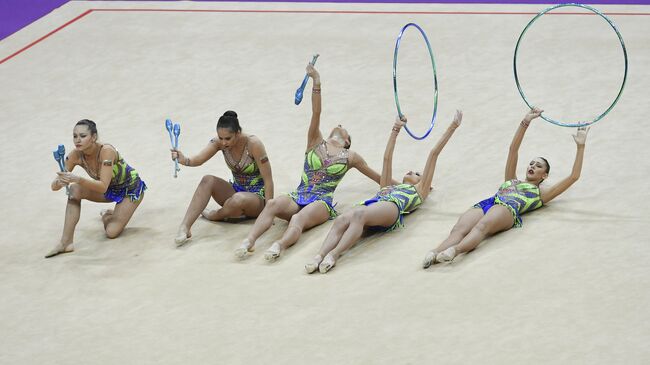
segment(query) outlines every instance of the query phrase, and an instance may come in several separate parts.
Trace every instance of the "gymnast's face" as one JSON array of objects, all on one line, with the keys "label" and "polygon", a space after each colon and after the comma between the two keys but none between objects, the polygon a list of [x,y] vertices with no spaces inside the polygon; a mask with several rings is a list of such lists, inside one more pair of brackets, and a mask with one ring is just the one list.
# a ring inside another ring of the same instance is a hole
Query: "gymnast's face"
[{"label": "gymnast's face", "polygon": [[73,141],[76,149],[80,151],[86,150],[94,144],[96,140],[96,135],[92,134],[88,126],[84,125],[76,125],[73,130]]},{"label": "gymnast's face", "polygon": [[408,184],[415,185],[421,181],[421,174],[418,172],[410,171],[404,176],[403,181],[403,183]]},{"label": "gymnast's face", "polygon": [[228,149],[237,143],[241,132],[232,133],[234,132],[229,128],[217,128],[217,136],[219,141],[223,147],[223,148]]},{"label": "gymnast's face", "polygon": [[526,174],[526,180],[528,181],[535,182],[539,181],[540,182],[548,177],[548,167],[546,163],[543,159],[539,158],[534,158],[529,164]]},{"label": "gymnast's face", "polygon": [[349,148],[351,143],[351,138],[349,134],[345,128],[344,129],[340,123],[337,127],[333,128],[330,134],[329,138],[336,136],[340,137],[344,142],[344,148]]}]

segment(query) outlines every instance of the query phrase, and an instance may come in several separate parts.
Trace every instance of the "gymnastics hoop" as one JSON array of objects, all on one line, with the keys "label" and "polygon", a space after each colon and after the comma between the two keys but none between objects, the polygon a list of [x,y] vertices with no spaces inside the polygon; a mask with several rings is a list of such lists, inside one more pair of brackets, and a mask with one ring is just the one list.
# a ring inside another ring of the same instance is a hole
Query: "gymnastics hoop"
[{"label": "gymnastics hoop", "polygon": [[425,138],[429,135],[433,128],[437,112],[438,94],[438,89],[436,69],[432,50],[428,39],[425,33],[421,27],[414,23],[407,23],[401,30],[397,38],[394,52],[393,67],[393,78],[394,96],[398,114],[401,119],[403,115],[399,101],[397,82],[397,61],[399,48],[403,34],[407,28],[412,26],[419,30],[426,44],[429,54],[433,70],[434,92],[434,99],[433,114],[431,120],[431,124],[427,131],[420,137],[416,136],[405,123],[404,127],[410,136],[417,140],[421,140]]},{"label": "gymnastics hoop", "polygon": [[528,107],[532,109],[533,105],[528,101],[518,79],[517,66],[517,56],[520,43],[524,35],[531,25],[540,17],[548,12],[558,8],[571,6],[583,8],[588,10],[603,18],[612,28],[615,32],[620,42],[623,51],[625,66],[623,80],[618,93],[616,97],[609,107],[601,114],[594,119],[590,121],[570,123],[564,123],[542,115],[541,118],[555,125],[567,127],[580,127],[590,125],[598,121],[608,114],[618,101],[623,91],[626,82],[628,70],[628,60],[626,48],[622,37],[619,31],[613,22],[606,16],[595,8],[586,5],[575,3],[567,3],[552,6],[536,15],[526,26],[520,35],[515,48],[513,62],[514,76],[517,88],[522,98]]}]

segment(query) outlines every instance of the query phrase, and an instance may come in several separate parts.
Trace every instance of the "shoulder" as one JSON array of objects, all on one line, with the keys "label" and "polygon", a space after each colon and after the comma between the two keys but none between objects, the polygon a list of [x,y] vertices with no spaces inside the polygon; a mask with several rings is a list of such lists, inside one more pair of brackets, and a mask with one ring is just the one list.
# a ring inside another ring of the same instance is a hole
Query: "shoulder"
[{"label": "shoulder", "polygon": [[66,160],[70,161],[72,163],[78,164],[81,160],[81,152],[80,152],[75,149],[76,150],[71,151],[66,157]]},{"label": "shoulder", "polygon": [[348,149],[348,162],[351,166],[358,165],[362,165],[366,163],[362,156],[354,151]]},{"label": "shoulder", "polygon": [[220,150],[221,150],[221,142],[216,138],[211,138],[207,146],[209,148],[211,148],[217,151]]},{"label": "shoulder", "polygon": [[118,156],[117,150],[111,145],[104,144],[101,148],[99,155],[99,160],[103,163],[101,164],[105,164],[109,163],[109,165],[113,163],[116,163]]},{"label": "shoulder", "polygon": [[261,139],[258,137],[254,135],[249,135],[247,136],[248,140],[248,143],[249,149],[253,150],[254,149],[264,149],[264,145]]},{"label": "shoulder", "polygon": [[109,144],[105,144],[101,146],[100,155],[101,158],[108,158],[117,156],[117,151],[114,146],[113,146]]}]

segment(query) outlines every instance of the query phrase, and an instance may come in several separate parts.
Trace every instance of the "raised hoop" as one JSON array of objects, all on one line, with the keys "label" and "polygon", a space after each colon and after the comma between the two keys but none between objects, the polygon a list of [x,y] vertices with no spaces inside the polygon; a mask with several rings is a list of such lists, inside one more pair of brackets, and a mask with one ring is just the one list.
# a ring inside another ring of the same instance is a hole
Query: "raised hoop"
[{"label": "raised hoop", "polygon": [[427,131],[420,137],[416,136],[405,123],[404,127],[410,136],[417,140],[425,139],[433,129],[437,111],[438,91],[437,77],[435,63],[432,50],[428,39],[425,33],[421,27],[414,23],[407,23],[401,30],[397,38],[394,52],[393,67],[393,76],[394,96],[398,114],[400,118],[403,116],[399,101],[397,82],[397,63],[399,48],[404,31],[408,28],[412,26],[419,30],[426,44],[429,54],[433,70],[434,92],[434,97],[433,114],[431,120],[431,124]]},{"label": "raised hoop", "polygon": [[541,16],[555,9],[563,7],[578,7],[586,9],[600,16],[612,27],[619,39],[623,51],[625,66],[624,74],[620,89],[616,97],[609,107],[601,114],[594,119],[590,121],[567,122],[565,123],[551,118],[541,114],[541,118],[553,124],[566,127],[578,127],[590,125],[598,121],[608,114],[618,101],[623,91],[626,82],[628,69],[628,60],[626,48],[622,37],[619,31],[612,21],[606,16],[595,8],[586,5],[575,3],[567,3],[552,6],[536,15],[525,27],[519,37],[514,51],[513,64],[514,76],[517,88],[521,96],[528,107],[532,109],[534,104],[531,104],[527,99],[524,92],[521,87],[518,77],[517,68],[517,57],[519,46],[524,35],[531,25]]}]

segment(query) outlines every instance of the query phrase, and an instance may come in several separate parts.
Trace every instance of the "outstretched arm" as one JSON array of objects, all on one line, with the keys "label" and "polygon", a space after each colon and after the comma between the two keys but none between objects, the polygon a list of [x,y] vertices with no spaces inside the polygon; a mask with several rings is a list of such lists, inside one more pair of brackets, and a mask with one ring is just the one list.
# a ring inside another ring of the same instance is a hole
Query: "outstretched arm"
[{"label": "outstretched arm", "polygon": [[541,109],[534,107],[525,116],[521,122],[514,136],[509,149],[509,153],[507,158],[505,172],[505,180],[509,180],[516,179],[516,167],[518,160],[518,152],[525,133],[531,121],[540,116],[543,111]]},{"label": "outstretched arm", "polygon": [[547,203],[565,191],[574,183],[579,179],[582,168],[585,145],[587,134],[589,129],[581,126],[573,137],[577,148],[576,155],[572,171],[570,175],[551,187],[542,191],[541,197],[543,204]]},{"label": "outstretched arm", "polygon": [[312,105],[312,115],[308,132],[307,150],[308,149],[321,142],[323,138],[320,129],[321,103],[321,85],[320,76],[318,72],[311,63],[306,66],[307,73],[313,82],[311,97]]},{"label": "outstretched arm", "polygon": [[362,156],[355,152],[349,150],[348,164],[350,168],[355,168],[364,175],[379,184],[381,178],[380,174],[370,167],[363,158]]},{"label": "outstretched arm", "polygon": [[211,158],[221,149],[217,140],[212,139],[206,147],[200,151],[197,155],[193,156],[186,156],[179,150],[171,149],[171,157],[173,161],[178,157],[178,161],[181,165],[193,167],[201,165]]},{"label": "outstretched arm", "polygon": [[430,152],[424,169],[422,179],[416,186],[418,192],[422,199],[426,199],[431,189],[431,185],[437,161],[438,156],[462,121],[462,111],[457,110],[452,122],[434,147]]},{"label": "outstretched arm", "polygon": [[397,137],[401,129],[408,119],[403,115],[400,119],[399,115],[396,119],[387,143],[383,159],[383,164],[381,177],[380,182],[380,187],[384,187],[393,184],[392,171],[392,162],[394,149]]}]

